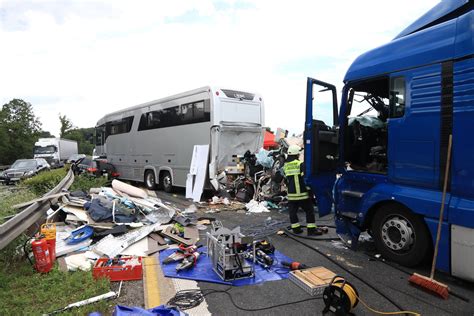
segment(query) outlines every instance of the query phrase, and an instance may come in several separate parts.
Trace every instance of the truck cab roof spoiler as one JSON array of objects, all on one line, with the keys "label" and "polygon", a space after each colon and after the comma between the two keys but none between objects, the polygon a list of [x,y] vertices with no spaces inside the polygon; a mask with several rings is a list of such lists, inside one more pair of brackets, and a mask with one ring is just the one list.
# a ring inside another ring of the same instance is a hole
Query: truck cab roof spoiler
[{"label": "truck cab roof spoiler", "polygon": [[442,1],[406,28],[393,39],[397,39],[416,32],[434,25],[439,24],[445,21],[450,20],[463,14],[472,9],[474,2],[473,0],[442,0]]}]

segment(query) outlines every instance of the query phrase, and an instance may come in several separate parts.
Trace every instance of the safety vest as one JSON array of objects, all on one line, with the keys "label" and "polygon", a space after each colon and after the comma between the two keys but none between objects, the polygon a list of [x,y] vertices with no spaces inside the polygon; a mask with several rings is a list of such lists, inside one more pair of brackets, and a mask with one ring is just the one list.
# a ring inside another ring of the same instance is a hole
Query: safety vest
[{"label": "safety vest", "polygon": [[303,174],[300,169],[302,162],[296,159],[290,162],[286,162],[283,167],[283,170],[288,181],[288,192],[287,197],[289,201],[302,200],[309,198],[308,190],[304,183]]}]

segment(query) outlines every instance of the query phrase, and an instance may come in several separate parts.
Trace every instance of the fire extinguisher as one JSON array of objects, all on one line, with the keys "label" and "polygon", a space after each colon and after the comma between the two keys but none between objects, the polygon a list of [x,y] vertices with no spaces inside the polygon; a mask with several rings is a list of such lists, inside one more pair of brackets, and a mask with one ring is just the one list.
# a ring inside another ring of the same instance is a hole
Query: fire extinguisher
[{"label": "fire extinguisher", "polygon": [[46,224],[42,224],[40,230],[40,234],[44,236],[47,242],[51,259],[52,264],[54,264],[56,257],[56,225],[53,223],[44,223]]},{"label": "fire extinguisher", "polygon": [[41,273],[46,273],[50,271],[53,267],[53,263],[50,252],[50,248],[48,244],[47,239],[43,235],[39,235],[41,236],[35,238],[31,244],[33,253],[35,260],[34,266],[37,271]]}]

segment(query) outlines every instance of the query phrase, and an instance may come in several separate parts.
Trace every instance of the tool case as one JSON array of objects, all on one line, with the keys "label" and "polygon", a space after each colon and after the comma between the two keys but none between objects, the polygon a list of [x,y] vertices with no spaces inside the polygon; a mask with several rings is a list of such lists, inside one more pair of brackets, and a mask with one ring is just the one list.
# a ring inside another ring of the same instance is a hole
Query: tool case
[{"label": "tool case", "polygon": [[312,296],[322,295],[324,290],[330,283],[332,279],[335,275],[335,273],[323,267],[315,267],[302,270],[297,270],[289,272],[289,279],[297,285],[303,289]]},{"label": "tool case", "polygon": [[98,259],[93,268],[93,274],[94,278],[104,277],[108,278],[112,281],[117,281],[142,280],[142,257],[121,257],[112,259],[108,258],[102,258]]}]

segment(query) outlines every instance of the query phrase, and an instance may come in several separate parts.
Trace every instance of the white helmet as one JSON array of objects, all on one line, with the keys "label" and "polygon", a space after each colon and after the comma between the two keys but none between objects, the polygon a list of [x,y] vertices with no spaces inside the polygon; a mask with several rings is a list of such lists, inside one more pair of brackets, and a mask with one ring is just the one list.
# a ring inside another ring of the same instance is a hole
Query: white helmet
[{"label": "white helmet", "polygon": [[287,150],[288,155],[299,155],[301,150],[300,146],[296,145],[291,145],[290,147],[289,145],[288,152]]}]

